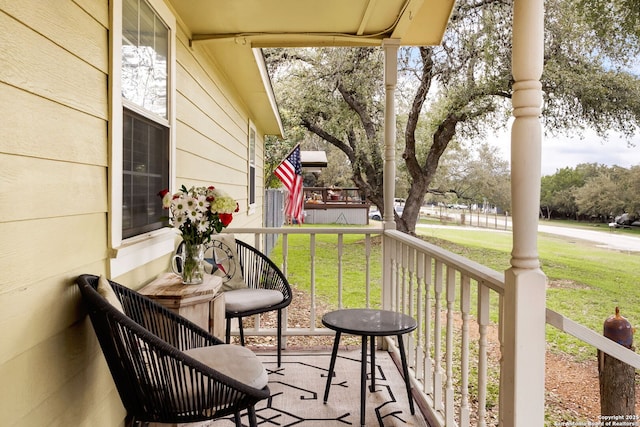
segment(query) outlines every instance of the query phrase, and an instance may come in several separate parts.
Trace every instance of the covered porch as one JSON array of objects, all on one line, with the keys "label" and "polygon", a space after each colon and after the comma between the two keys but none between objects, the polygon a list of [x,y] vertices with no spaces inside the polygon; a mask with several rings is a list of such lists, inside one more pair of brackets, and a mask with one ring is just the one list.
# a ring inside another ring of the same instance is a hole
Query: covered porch
[{"label": "covered porch", "polygon": [[[513,249],[510,269],[505,272],[495,272],[395,230],[393,211],[396,171],[396,93],[399,47],[420,46],[439,44],[454,6],[452,1],[425,2],[417,0],[387,2],[357,1],[346,4],[284,1],[264,2],[246,9],[242,20],[237,20],[235,8],[201,0],[193,2],[171,2],[190,33],[190,44],[210,52],[227,74],[245,73],[252,68],[244,65],[255,60],[252,49],[268,47],[321,46],[381,46],[385,54],[384,193],[385,207],[382,228],[365,230],[364,269],[368,272],[372,265],[382,265],[379,298],[372,298],[369,274],[365,282],[365,296],[362,308],[380,303],[380,308],[405,313],[417,319],[418,327],[407,339],[411,377],[417,399],[425,409],[432,425],[488,425],[487,412],[488,390],[498,388],[499,424],[506,426],[539,426],[544,424],[545,292],[546,278],[539,266],[536,240],[539,202],[541,126],[540,120],[542,96],[540,80],[543,66],[543,0],[518,0],[514,4],[512,68],[513,77],[512,180]],[[315,250],[319,235],[338,233],[336,295],[338,307],[342,307],[344,270],[340,260],[345,234],[363,233],[362,229],[267,230],[243,228],[232,231],[248,241],[260,246],[262,233],[281,234],[283,252],[282,269],[288,275],[288,234],[309,234],[309,283],[311,299],[308,324],[286,328],[285,336],[311,336],[332,334],[320,325],[322,314],[316,303],[315,278],[326,266],[315,261]],[[382,251],[379,259],[372,259],[369,249],[374,235],[381,243]],[[498,347],[489,352],[488,336],[491,329],[498,335]],[[500,358],[497,372],[491,375],[489,353]],[[394,340],[385,340],[381,346],[397,352]],[[255,334],[274,334],[262,329],[258,322]]]},{"label": "covered porch", "polygon": [[[167,20],[167,80],[169,106],[165,139],[170,158],[165,185],[202,184],[229,187],[243,208],[230,232],[262,249],[267,235],[277,234],[282,252],[277,262],[289,277],[293,235],[303,236],[308,278],[291,280],[308,287],[309,301],[305,323],[286,322],[287,354],[294,354],[294,338],[307,343],[331,338],[332,331],[323,328],[319,319],[330,308],[321,306],[315,279],[330,268],[334,285],[329,296],[342,308],[352,285],[365,291],[354,304],[402,312],[416,319],[418,328],[405,336],[413,395],[431,426],[501,425],[538,427],[544,425],[545,327],[549,323],[640,369],[639,357],[545,307],[545,277],[538,262],[537,239],[540,175],[541,76],[543,64],[543,0],[516,0],[514,6],[512,71],[513,75],[512,186],[513,249],[510,269],[500,273],[395,230],[393,212],[396,151],[395,99],[398,47],[437,45],[442,39],[454,4],[453,0],[235,0],[152,0],[156,16]],[[6,384],[0,406],[8,425],[123,425],[125,415],[72,280],[89,270],[138,289],[166,270],[176,244],[176,235],[163,227],[128,237],[123,235],[123,116],[120,57],[123,18],[122,1],[80,0],[64,2],[4,2],[1,17],[7,31],[3,32],[2,105],[11,125],[3,128],[4,199],[14,201],[17,187],[32,195],[19,210],[14,203],[4,203],[2,309],[3,341],[0,371]],[[381,46],[385,53],[386,116],[384,138],[385,215],[379,228],[263,228],[261,197],[264,168],[264,135],[279,134],[282,130],[260,48],[296,46]],[[358,236],[361,262],[353,266],[342,262],[348,236]],[[246,334],[267,338],[276,332],[256,319]],[[334,256],[328,262],[317,259],[317,247],[329,236]],[[398,349],[394,339],[383,339],[377,347],[396,356]],[[350,283],[346,273],[356,267],[365,273],[363,283]]]}]

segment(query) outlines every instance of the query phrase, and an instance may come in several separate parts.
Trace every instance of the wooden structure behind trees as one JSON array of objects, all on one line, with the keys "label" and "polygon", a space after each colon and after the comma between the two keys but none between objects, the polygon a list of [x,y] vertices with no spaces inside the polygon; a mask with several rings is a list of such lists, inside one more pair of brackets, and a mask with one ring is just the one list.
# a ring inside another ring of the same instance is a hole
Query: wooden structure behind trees
[{"label": "wooden structure behind trees", "polygon": [[305,222],[312,224],[321,224],[340,223],[358,225],[367,224],[370,204],[362,195],[358,188],[318,187],[306,187],[304,190],[304,200]]}]

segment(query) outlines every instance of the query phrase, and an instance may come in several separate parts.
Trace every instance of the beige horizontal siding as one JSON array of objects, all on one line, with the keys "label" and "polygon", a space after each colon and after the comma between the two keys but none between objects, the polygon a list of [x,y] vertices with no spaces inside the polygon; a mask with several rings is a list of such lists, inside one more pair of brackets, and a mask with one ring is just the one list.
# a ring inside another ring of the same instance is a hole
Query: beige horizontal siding
[{"label": "beige horizontal siding", "polygon": [[[0,116],[9,126],[0,126],[0,272],[0,379],[0,412],[6,425],[32,425],[112,427],[122,425],[125,414],[73,281],[81,273],[104,274],[108,268],[108,169],[109,165],[108,116],[108,49],[109,3],[104,0],[0,0],[0,100]],[[234,221],[234,226],[262,226],[263,137],[258,135],[256,176],[258,180],[256,213],[247,216],[247,144],[248,110],[214,62],[198,48],[189,48],[186,35],[180,32],[177,44],[177,182],[209,182],[227,191],[240,202],[242,209]],[[169,267],[169,254],[113,279],[136,290]]]},{"label": "beige horizontal siding", "polygon": [[255,224],[261,223],[262,211],[262,139],[258,134],[257,161],[257,201],[255,213],[246,218],[248,190],[248,127],[250,118],[245,107],[237,97],[237,93],[213,61],[196,46],[192,48],[188,47],[187,37],[180,32],[177,45],[178,55],[177,80],[177,168],[176,172],[178,183],[211,183],[220,187],[238,200],[241,210],[236,216],[235,223]]},{"label": "beige horizontal siding", "polygon": [[[105,166],[99,166],[48,160],[12,155],[0,154],[0,178],[6,188],[0,191],[0,222],[42,218],[50,218],[87,213],[107,212],[107,198],[106,194],[107,182]],[[38,196],[30,198],[30,194],[23,194],[24,189],[38,189],[32,192]]]},{"label": "beige horizontal siding", "polygon": [[[102,426],[119,426],[125,414],[114,387],[113,382],[96,340],[90,333],[92,328],[84,322],[40,343],[30,351],[22,354],[8,362],[0,365],[0,373],[4,383],[12,386],[0,388],[0,410],[3,415],[3,425],[36,426],[77,426],[81,425]],[[108,404],[111,415],[103,414],[109,420],[109,424],[100,421],[96,409],[105,404]],[[92,419],[90,423],[82,422],[83,419]]]},{"label": "beige horizontal siding", "polygon": [[[210,128],[224,129],[225,133],[232,139],[238,140],[246,136],[247,126],[228,103],[215,83],[209,79],[209,75],[201,73],[192,73],[179,66],[177,70],[178,90],[178,99],[184,99],[189,101],[197,112],[195,117],[178,108],[178,120],[187,124],[204,133]],[[204,126],[202,131],[199,126]],[[226,140],[222,139],[221,143]],[[208,83],[205,87],[204,83]]]},{"label": "beige horizontal siding", "polygon": [[0,375],[0,411],[4,425],[65,426],[74,425],[115,426],[123,424],[124,412],[93,332],[81,307],[74,280],[82,272],[105,273],[107,260],[108,72],[108,2],[103,0],[16,1],[0,0],[0,47],[0,116],[4,119],[0,131],[0,252]]},{"label": "beige horizontal siding", "polygon": [[107,166],[107,126],[105,120],[62,105],[8,85],[0,83],[0,98],[12,101],[0,103],[0,116],[7,125],[0,128],[1,151],[4,153],[72,162],[92,164]]},{"label": "beige horizontal siding", "polygon": [[9,288],[3,288],[1,295],[2,307],[0,314],[0,325],[3,329],[2,338],[3,344],[12,343],[0,346],[0,366],[36,348],[41,343],[64,332],[86,314],[79,304],[79,293],[74,284],[75,279],[80,273],[91,272],[98,274],[104,274],[104,263],[101,261],[84,265],[61,274],[51,276],[31,284]]},{"label": "beige horizontal siding", "polygon": [[182,179],[194,179],[214,183],[223,183],[227,185],[246,185],[248,164],[246,158],[217,144],[188,128],[178,129],[178,135],[190,137],[183,140],[183,146],[177,152],[178,165],[177,170],[178,181]]},{"label": "beige horizontal siding", "polygon": [[[206,92],[206,96],[210,97],[217,106],[207,105],[205,109],[226,129],[237,137],[241,134],[247,132],[247,116],[246,109],[239,100],[236,91],[215,63],[198,45],[188,47],[188,39],[183,32],[179,32],[177,43],[178,68],[182,68],[190,77],[181,79],[178,86],[178,91],[184,94],[186,98],[198,99],[194,90],[197,86],[201,86],[199,90]],[[196,85],[189,83],[190,78]],[[229,118],[236,126],[228,122]]]},{"label": "beige horizontal siding", "polygon": [[[197,157],[180,150],[177,154],[178,166],[177,171],[178,181],[187,185],[204,185],[208,184],[218,187],[236,199],[242,198],[246,199],[247,174],[246,169],[238,169],[230,167],[221,162],[211,162],[210,160]],[[220,157],[225,158],[222,154]]]},{"label": "beige horizontal siding", "polygon": [[[10,290],[24,288],[43,280],[73,271],[101,260],[105,260],[107,256],[106,217],[104,213],[91,214],[6,223],[0,223],[0,251],[3,255],[0,259],[0,271],[2,271],[2,281],[0,285],[0,297]],[[0,320],[2,315],[3,298],[0,303]]]},{"label": "beige horizontal siding", "polygon": [[105,28],[109,28],[109,9],[108,2],[103,0],[72,0],[73,3],[83,10],[92,18],[99,23]]},{"label": "beige horizontal siding", "polygon": [[[125,274],[111,279],[117,282],[135,290],[139,289],[143,287],[154,279],[160,274],[170,270],[171,256],[174,254],[167,254],[166,256],[159,258]],[[85,273],[96,274],[90,271],[85,271]]]},{"label": "beige horizontal siding", "polygon": [[[3,48],[0,65],[0,81],[23,90],[100,118],[107,119],[107,75],[94,65],[71,53],[63,47],[48,39],[40,33],[29,28],[10,16],[0,13],[0,44]],[[108,55],[105,46],[104,55]]]},{"label": "beige horizontal siding", "polygon": [[[108,73],[108,56],[103,48],[107,45],[108,31],[107,33],[108,6],[107,2],[99,1],[83,1],[78,4],[68,0],[47,1],[37,0],[22,0],[18,2],[11,0],[0,0],[0,9],[13,18],[51,42],[61,47],[73,55],[78,57],[104,73]],[[49,64],[52,69],[57,64]]]}]

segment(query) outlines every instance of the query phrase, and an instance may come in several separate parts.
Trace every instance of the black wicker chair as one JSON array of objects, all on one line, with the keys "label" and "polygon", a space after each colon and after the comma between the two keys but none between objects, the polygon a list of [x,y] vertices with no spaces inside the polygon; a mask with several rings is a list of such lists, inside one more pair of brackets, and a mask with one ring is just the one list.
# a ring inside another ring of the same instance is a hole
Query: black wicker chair
[{"label": "black wicker chair", "polygon": [[[81,274],[76,281],[121,399],[127,412],[128,424],[155,422],[166,423],[185,423],[201,421],[233,415],[237,427],[242,426],[240,412],[247,409],[250,426],[256,426],[255,404],[270,396],[265,370],[254,354],[243,347],[226,344],[191,322],[132,290],[113,282],[108,282],[114,294],[104,297],[98,291],[99,276]],[[225,358],[231,362],[224,364]]]},{"label": "black wicker chair", "polygon": [[[245,288],[229,290],[225,290],[226,340],[226,344],[230,343],[231,329],[231,319],[238,318],[241,345],[245,345],[243,324],[242,319],[249,316],[273,311],[277,311],[277,366],[281,366],[282,332],[282,310],[292,302],[292,291],[287,279],[278,267],[264,254],[252,246],[227,234],[231,240],[236,242],[237,261]],[[207,246],[205,260],[209,265],[205,267],[206,272],[213,273],[217,268],[216,251],[223,253],[226,260],[233,262],[231,253],[226,250],[226,244],[214,238]],[[184,242],[181,242],[176,249],[177,255],[184,252]],[[178,262],[177,269],[181,271],[181,266]],[[225,280],[229,279],[225,275]]]},{"label": "black wicker chair", "polygon": [[282,335],[282,310],[292,302],[292,291],[287,279],[278,267],[264,254],[243,241],[236,239],[236,248],[238,256],[238,262],[242,271],[243,278],[249,290],[276,290],[282,294],[282,300],[278,302],[270,302],[266,304],[242,304],[246,290],[233,290],[225,292],[226,317],[227,321],[226,328],[226,342],[230,343],[231,319],[238,318],[241,345],[244,345],[243,317],[277,310],[277,363],[279,367],[281,363]]}]

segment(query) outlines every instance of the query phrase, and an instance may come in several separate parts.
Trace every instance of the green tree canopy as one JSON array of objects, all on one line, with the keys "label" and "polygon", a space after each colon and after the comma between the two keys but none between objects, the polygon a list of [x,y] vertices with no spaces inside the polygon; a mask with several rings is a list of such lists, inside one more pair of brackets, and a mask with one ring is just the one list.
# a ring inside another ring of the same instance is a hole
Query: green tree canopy
[{"label": "green tree canopy", "polygon": [[460,204],[482,206],[487,204],[503,211],[511,211],[510,194],[510,176],[508,162],[500,157],[497,148],[492,146],[485,142],[481,142],[475,147],[471,148],[465,145],[453,144],[442,157],[439,165],[438,172],[432,183],[432,187],[428,192],[450,196],[444,200]]},{"label": "green tree canopy", "polygon": [[574,168],[562,168],[554,174],[542,177],[541,196],[541,207],[543,214],[546,218],[572,218],[578,220],[587,220],[602,222],[609,222],[623,213],[627,213],[636,218],[640,218],[640,166],[628,168],[591,163],[578,165]]},{"label": "green tree canopy", "polygon": [[[453,141],[479,143],[497,129],[505,126],[509,115],[512,80],[510,69],[512,0],[471,1],[459,0],[456,5],[441,46],[401,50],[401,69],[398,106],[406,108],[403,127],[398,133],[399,152],[410,184],[402,217],[396,217],[398,229],[413,233],[424,195],[431,190],[441,158]],[[382,51],[375,48],[346,48],[342,49],[268,50],[267,56],[285,122],[290,127],[307,130],[343,151],[351,167],[353,181],[374,204],[383,212],[382,175],[383,106]],[[545,65],[542,81],[544,97],[543,116],[544,128],[549,133],[578,132],[589,127],[605,138],[609,130],[631,137],[640,123],[640,80],[627,70],[640,49],[635,28],[623,19],[619,24],[619,32],[603,30],[601,22],[593,17],[590,10],[562,0],[546,0]],[[616,8],[626,0],[613,0]]]}]

